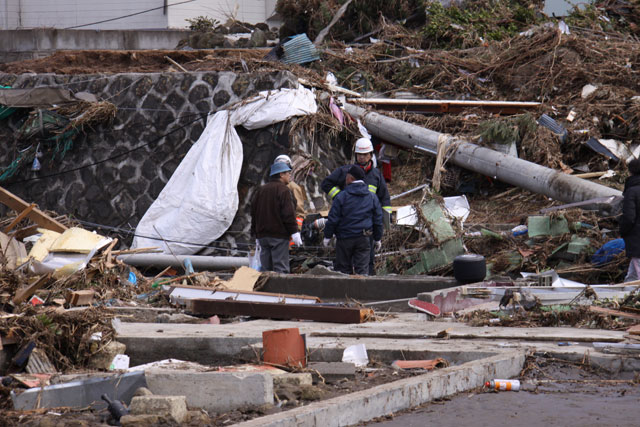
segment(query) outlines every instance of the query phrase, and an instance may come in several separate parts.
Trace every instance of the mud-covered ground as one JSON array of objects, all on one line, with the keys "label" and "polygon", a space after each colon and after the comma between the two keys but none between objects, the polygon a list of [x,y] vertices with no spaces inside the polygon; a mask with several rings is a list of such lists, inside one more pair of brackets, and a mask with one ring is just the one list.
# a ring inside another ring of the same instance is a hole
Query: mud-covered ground
[{"label": "mud-covered ground", "polygon": [[492,426],[500,425],[584,427],[609,426],[636,426],[640,417],[640,388],[637,375],[633,372],[611,373],[590,369],[586,366],[570,364],[555,360],[536,359],[533,363],[538,366],[520,376],[522,387],[520,392],[495,392],[479,389],[459,394],[454,397],[431,402],[416,410],[395,415],[366,425],[415,427],[436,424],[442,426]]}]

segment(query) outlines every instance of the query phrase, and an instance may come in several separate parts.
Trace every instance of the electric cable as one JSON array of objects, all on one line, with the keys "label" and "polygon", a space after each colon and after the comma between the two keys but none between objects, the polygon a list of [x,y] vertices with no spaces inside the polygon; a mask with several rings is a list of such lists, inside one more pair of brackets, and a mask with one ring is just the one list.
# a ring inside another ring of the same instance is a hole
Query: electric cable
[{"label": "electric cable", "polygon": [[196,1],[197,0],[187,0],[177,3],[169,4],[130,14],[104,20],[90,23],[86,24],[79,25],[63,28],[66,29],[71,29],[80,28],[84,27],[113,21],[123,19],[125,18],[142,14],[152,11],[182,4],[189,3]]}]

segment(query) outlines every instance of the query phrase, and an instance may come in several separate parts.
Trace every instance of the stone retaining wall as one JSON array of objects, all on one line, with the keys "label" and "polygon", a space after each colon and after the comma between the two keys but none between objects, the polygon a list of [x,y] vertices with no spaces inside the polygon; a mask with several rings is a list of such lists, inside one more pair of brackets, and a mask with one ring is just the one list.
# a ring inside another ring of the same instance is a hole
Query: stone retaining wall
[{"label": "stone retaining wall", "polygon": [[[116,105],[119,110],[112,124],[102,124],[77,137],[63,159],[49,143],[40,142],[42,169],[35,172],[26,167],[1,185],[26,201],[37,203],[40,208],[70,215],[81,220],[113,227],[133,229],[164,186],[186,153],[203,131],[208,115],[264,90],[297,87],[297,78],[289,72],[278,71],[247,74],[224,72],[125,74],[109,75],[14,75],[0,74],[0,85],[22,88],[45,86],[65,87],[74,92],[89,92]],[[299,134],[294,148],[290,144],[289,130],[296,119],[251,132],[238,127],[244,148],[244,161],[239,183],[240,203],[239,211],[229,232],[220,239],[233,243],[238,239],[247,242],[249,228],[248,203],[256,187],[266,178],[269,165],[278,154],[304,152],[316,160],[315,170],[302,183],[307,189],[314,208],[322,208],[325,202],[318,183],[332,169],[345,161],[346,144],[319,132],[311,136]],[[21,150],[39,141],[16,141],[13,132],[18,129],[27,112],[17,112],[0,122],[0,135],[5,142],[0,148],[0,167],[3,171]],[[124,242],[130,242],[131,236],[121,234]]]}]

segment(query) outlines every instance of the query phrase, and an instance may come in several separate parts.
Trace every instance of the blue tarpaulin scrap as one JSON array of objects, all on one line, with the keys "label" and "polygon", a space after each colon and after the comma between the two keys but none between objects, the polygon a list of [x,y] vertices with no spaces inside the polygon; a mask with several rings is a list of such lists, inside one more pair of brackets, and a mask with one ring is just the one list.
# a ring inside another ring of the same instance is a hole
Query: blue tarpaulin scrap
[{"label": "blue tarpaulin scrap", "polygon": [[612,261],[614,256],[622,252],[625,248],[625,244],[623,238],[619,238],[610,241],[604,244],[601,248],[597,250],[591,258],[591,262],[597,265],[601,265],[606,263]]}]

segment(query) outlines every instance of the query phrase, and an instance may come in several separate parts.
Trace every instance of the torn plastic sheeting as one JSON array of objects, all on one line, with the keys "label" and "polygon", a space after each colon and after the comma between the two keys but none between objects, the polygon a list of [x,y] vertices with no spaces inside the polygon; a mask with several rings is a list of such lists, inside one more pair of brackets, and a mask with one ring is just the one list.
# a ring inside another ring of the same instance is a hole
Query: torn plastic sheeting
[{"label": "torn plastic sheeting", "polygon": [[[583,287],[587,286],[586,284],[567,279],[564,279],[559,276],[555,270],[551,270],[540,274],[535,273],[521,272],[522,277],[525,278],[533,276],[550,275],[552,278],[552,282],[551,287]],[[591,285],[592,287],[598,285]]]},{"label": "torn plastic sheeting", "polygon": [[470,206],[466,197],[467,196],[461,195],[463,196],[444,197],[444,202],[445,208],[449,215],[460,220],[462,225],[469,215],[470,211]]},{"label": "torn plastic sheeting", "polygon": [[265,91],[232,110],[219,111],[209,118],[207,125],[199,139],[192,147],[177,168],[164,188],[138,224],[132,248],[159,246],[164,253],[183,254],[194,254],[219,237],[230,227],[239,205],[237,186],[243,162],[242,143],[234,127],[240,125],[250,130],[264,127],[297,116],[316,113],[317,107],[313,93],[308,89],[300,87],[296,89],[281,89],[277,91]]}]

